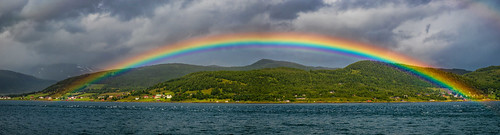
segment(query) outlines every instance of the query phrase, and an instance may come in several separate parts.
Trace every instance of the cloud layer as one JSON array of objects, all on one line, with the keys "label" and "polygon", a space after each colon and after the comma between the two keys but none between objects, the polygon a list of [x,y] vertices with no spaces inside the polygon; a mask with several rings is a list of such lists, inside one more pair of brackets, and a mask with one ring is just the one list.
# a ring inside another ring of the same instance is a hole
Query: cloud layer
[{"label": "cloud layer", "polygon": [[[412,56],[434,65],[449,68],[465,68],[470,70],[491,65],[500,65],[500,24],[499,1],[439,1],[419,0],[405,1],[369,0],[326,0],[322,1],[284,0],[237,1],[229,0],[207,1],[102,1],[98,0],[84,1],[65,1],[61,0],[45,1],[0,1],[0,68],[20,71],[42,64],[70,63],[103,67],[111,63],[131,57],[153,48],[198,36],[226,33],[247,32],[288,31],[318,33],[344,38],[381,46]],[[245,65],[262,58],[267,58],[292,61],[304,64],[318,66],[341,67],[358,60],[343,56],[298,50],[256,49],[241,49],[197,54],[167,61],[207,65]]]}]

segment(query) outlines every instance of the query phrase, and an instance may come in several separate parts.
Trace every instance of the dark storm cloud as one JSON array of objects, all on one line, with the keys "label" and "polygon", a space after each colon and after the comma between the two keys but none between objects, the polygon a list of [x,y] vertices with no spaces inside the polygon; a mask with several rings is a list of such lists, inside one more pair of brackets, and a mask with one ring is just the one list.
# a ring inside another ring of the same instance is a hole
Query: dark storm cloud
[{"label": "dark storm cloud", "polygon": [[458,30],[457,35],[442,35],[442,33],[440,37],[432,37],[436,40],[446,40],[450,43],[450,47],[444,49],[435,54],[435,58],[442,66],[447,67],[456,67],[460,66],[463,68],[471,69],[475,69],[489,66],[494,65],[500,65],[499,57],[500,59],[500,37],[499,39],[500,31],[490,29],[498,29],[498,25],[494,26],[486,27],[482,27],[488,25],[480,23],[476,25],[469,25],[465,26]]},{"label": "dark storm cloud", "polygon": [[[310,18],[306,15],[304,15],[305,23],[299,17],[299,22],[296,23],[301,30],[313,32],[319,32],[360,41],[365,41],[373,44],[382,45],[388,47],[397,47],[397,38],[402,37],[393,31],[404,22],[415,20],[420,20],[425,17],[446,10],[444,9],[431,9],[426,11],[410,8],[419,5],[424,5],[428,3],[428,1],[400,1],[372,0],[368,1],[360,0],[350,0],[348,1],[339,1],[332,4],[328,7],[324,8],[325,11],[319,11],[320,17]],[[315,22],[307,22],[311,20]]]},{"label": "dark storm cloud", "polygon": [[346,1],[341,1],[336,3],[335,5],[338,9],[343,10],[347,10],[360,9],[358,8],[364,9],[368,9],[379,8],[385,6],[389,4],[402,6],[406,6],[410,8],[422,5],[427,5],[432,0],[367,0],[348,0]]},{"label": "dark storm cloud", "polygon": [[170,1],[118,1],[96,0],[75,1],[57,0],[50,1],[31,1],[24,6],[23,12],[24,16],[28,19],[32,19],[41,21],[46,20],[55,20],[73,18],[92,13],[101,12],[109,12],[113,16],[117,16],[121,19],[125,21],[139,16],[146,16],[151,17],[153,14],[155,8],[164,4],[168,3]]},{"label": "dark storm cloud", "polygon": [[[111,14],[112,15],[117,16],[124,21],[126,21],[134,18],[140,16],[148,17],[152,17],[155,9],[160,6],[162,6],[169,3],[169,1],[165,0],[161,0],[155,1],[157,0],[147,1],[138,0],[122,1],[115,1],[103,0],[105,1],[100,1],[100,2],[97,6],[98,9],[110,12]],[[183,3],[188,3],[191,1],[185,1]]]},{"label": "dark storm cloud", "polygon": [[12,1],[4,1],[0,3],[0,31],[3,31],[4,28],[13,24],[17,23],[21,18],[19,15],[22,9],[27,2],[28,1],[18,0],[20,1],[14,0],[10,0]]},{"label": "dark storm cloud", "polygon": [[312,11],[316,10],[324,5],[322,1],[320,0],[289,0],[289,1],[275,5],[271,7],[269,7],[270,9],[270,16],[271,18],[282,19],[294,19],[298,16],[297,13],[302,12]]},{"label": "dark storm cloud", "polygon": [[[458,1],[400,0],[283,0],[238,1],[228,0],[206,1],[195,0],[183,1],[111,1],[99,0],[73,1],[53,0],[51,1],[0,1],[0,68],[14,69],[47,63],[70,63],[104,67],[111,63],[119,61],[157,47],[194,37],[226,33],[284,31],[320,33],[381,46],[442,66],[474,69],[489,64],[500,64],[492,62],[490,57],[498,58],[499,42],[496,38],[500,35],[494,21],[479,21],[488,20],[469,13],[470,3]],[[317,66],[341,67],[356,60],[340,56],[320,55],[316,53],[297,50],[278,51],[274,50],[258,49],[249,51],[227,50],[220,53],[206,53],[183,58],[174,61],[194,64],[213,65],[245,65],[261,58],[269,58],[292,61]],[[498,10],[499,1],[480,1]],[[212,60],[201,60],[196,57],[207,58]],[[478,29],[482,32],[470,32]],[[463,60],[454,60],[459,57]],[[474,48],[480,44],[480,48]]]}]

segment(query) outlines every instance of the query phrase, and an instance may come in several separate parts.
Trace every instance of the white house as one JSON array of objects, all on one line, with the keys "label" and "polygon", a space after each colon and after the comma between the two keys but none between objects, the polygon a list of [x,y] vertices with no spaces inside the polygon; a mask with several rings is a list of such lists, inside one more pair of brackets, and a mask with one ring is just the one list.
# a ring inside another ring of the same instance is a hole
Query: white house
[{"label": "white house", "polygon": [[158,99],[162,97],[162,95],[160,94],[155,94],[157,95],[153,98]]}]

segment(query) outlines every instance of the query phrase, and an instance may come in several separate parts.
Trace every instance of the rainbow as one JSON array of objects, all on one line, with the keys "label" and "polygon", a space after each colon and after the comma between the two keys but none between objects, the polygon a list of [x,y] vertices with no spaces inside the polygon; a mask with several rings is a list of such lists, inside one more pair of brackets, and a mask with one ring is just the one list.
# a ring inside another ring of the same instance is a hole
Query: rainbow
[{"label": "rainbow", "polygon": [[106,69],[116,69],[89,75],[71,84],[68,88],[69,92],[81,89],[85,87],[89,84],[95,83],[110,76],[122,73],[134,68],[153,64],[161,62],[165,60],[190,54],[216,50],[240,48],[281,48],[309,50],[339,54],[370,60],[384,62],[405,70],[435,84],[453,91],[468,98],[474,97],[479,94],[473,89],[449,76],[427,67],[433,67],[425,63],[402,54],[397,53],[380,47],[322,35],[297,33],[242,33],[238,34],[232,34],[211,36],[195,38],[164,46],[111,65]]}]

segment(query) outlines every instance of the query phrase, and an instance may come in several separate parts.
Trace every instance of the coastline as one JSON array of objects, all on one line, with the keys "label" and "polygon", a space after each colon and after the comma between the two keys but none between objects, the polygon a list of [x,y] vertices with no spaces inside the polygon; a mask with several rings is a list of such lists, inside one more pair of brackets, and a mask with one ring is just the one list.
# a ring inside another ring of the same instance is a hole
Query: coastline
[{"label": "coastline", "polygon": [[238,102],[232,101],[228,102],[222,101],[224,102],[210,101],[209,102],[203,101],[130,101],[126,100],[118,101],[102,101],[80,100],[68,100],[70,101],[62,100],[29,100],[7,99],[2,99],[4,100],[0,100],[1,101],[24,101],[45,102],[118,102],[125,103],[130,102],[130,103],[134,102],[139,103],[206,103],[227,104],[333,104],[354,103],[421,103],[442,102],[491,102],[500,101],[500,100],[469,100],[465,101],[461,100],[456,100],[434,101],[380,101],[364,102],[360,101],[344,102],[326,102],[322,101],[310,102],[280,102],[258,101],[242,101]]}]

